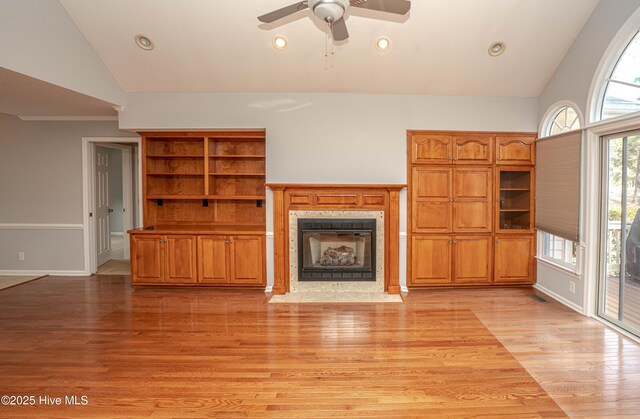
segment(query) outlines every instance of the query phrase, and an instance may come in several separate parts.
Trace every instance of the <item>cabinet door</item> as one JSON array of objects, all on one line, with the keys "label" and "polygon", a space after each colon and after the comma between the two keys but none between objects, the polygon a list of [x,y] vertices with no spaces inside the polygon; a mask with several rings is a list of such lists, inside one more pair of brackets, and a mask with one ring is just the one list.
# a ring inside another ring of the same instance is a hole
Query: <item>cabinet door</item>
[{"label": "cabinet door", "polygon": [[169,235],[165,236],[166,268],[165,282],[170,283],[193,283],[197,282],[196,256],[196,236]]},{"label": "cabinet door", "polygon": [[487,283],[491,282],[490,278],[491,268],[491,236],[478,237],[466,236],[456,236],[453,241],[454,279],[454,283]]},{"label": "cabinet door", "polygon": [[533,165],[535,162],[535,156],[534,145],[535,137],[527,136],[514,136],[502,137],[498,136],[496,139],[496,164],[503,165]]},{"label": "cabinet door", "polygon": [[432,135],[414,135],[412,138],[412,162],[415,164],[451,164],[453,159],[452,154],[452,137],[449,135]]},{"label": "cabinet door", "polygon": [[453,232],[473,232],[478,233],[491,232],[492,222],[492,169],[487,167],[470,169],[463,168],[454,170],[453,195]]},{"label": "cabinet door", "polygon": [[155,235],[131,235],[131,261],[132,283],[159,283],[164,282],[163,273],[163,266],[164,262],[162,244],[163,236]]},{"label": "cabinet door", "polygon": [[412,236],[412,260],[411,285],[443,285],[451,283],[451,251],[452,241],[449,236]]},{"label": "cabinet door", "polygon": [[453,158],[455,164],[491,164],[493,160],[493,137],[490,135],[462,135],[453,137]]},{"label": "cabinet door", "polygon": [[495,283],[521,283],[526,284],[533,283],[533,268],[534,264],[533,255],[533,236],[527,236],[525,237],[496,237],[495,242]]},{"label": "cabinet door", "polygon": [[202,283],[217,284],[230,284],[229,249],[230,240],[225,236],[200,236],[198,239],[198,282]]},{"label": "cabinet door", "polygon": [[264,238],[261,236],[231,236],[231,282],[235,284],[256,285],[264,285],[265,281],[265,261]]},{"label": "cabinet door", "polygon": [[412,221],[413,231],[417,233],[446,233],[451,231],[452,225],[451,191],[452,185],[452,169],[446,168],[419,168],[413,168],[412,183]]}]

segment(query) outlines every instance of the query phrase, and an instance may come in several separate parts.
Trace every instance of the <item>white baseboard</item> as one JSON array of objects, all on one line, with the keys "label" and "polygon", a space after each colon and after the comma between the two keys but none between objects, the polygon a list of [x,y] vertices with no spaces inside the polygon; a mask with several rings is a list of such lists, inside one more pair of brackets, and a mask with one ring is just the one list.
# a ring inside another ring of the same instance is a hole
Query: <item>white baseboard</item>
[{"label": "white baseboard", "polygon": [[110,235],[113,236],[124,236],[124,232],[111,232]]},{"label": "white baseboard", "polygon": [[265,293],[269,293],[272,292],[273,287],[272,285],[268,285],[267,287],[266,285],[265,292]]},{"label": "white baseboard", "polygon": [[401,292],[408,293],[409,291],[408,287],[404,285],[401,285],[400,288]]},{"label": "white baseboard", "polygon": [[26,275],[33,276],[38,275],[42,276],[46,275],[53,276],[89,276],[85,271],[77,270],[0,270],[0,275]]},{"label": "white baseboard", "polygon": [[538,284],[534,284],[533,288],[547,295],[562,304],[566,306],[583,315],[585,315],[583,307],[580,306],[574,303],[554,292]]}]

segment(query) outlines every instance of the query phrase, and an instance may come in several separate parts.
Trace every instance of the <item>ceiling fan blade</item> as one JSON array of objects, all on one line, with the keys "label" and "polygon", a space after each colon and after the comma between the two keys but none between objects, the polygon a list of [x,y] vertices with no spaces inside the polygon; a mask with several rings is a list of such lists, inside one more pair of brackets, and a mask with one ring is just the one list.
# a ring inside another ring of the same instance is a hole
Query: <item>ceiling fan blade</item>
[{"label": "ceiling fan blade", "polygon": [[263,15],[258,17],[258,20],[264,23],[271,23],[275,21],[295,13],[299,11],[307,9],[308,7],[307,1],[302,1]]},{"label": "ceiling fan blade", "polygon": [[348,31],[346,25],[344,18],[340,18],[340,19],[332,23],[331,26],[332,36],[334,41],[342,41],[348,39],[349,37]]},{"label": "ceiling fan blade", "polygon": [[411,5],[411,1],[401,0],[351,0],[350,2],[352,7],[356,7],[365,9],[381,11],[396,14],[403,15],[410,11]]}]

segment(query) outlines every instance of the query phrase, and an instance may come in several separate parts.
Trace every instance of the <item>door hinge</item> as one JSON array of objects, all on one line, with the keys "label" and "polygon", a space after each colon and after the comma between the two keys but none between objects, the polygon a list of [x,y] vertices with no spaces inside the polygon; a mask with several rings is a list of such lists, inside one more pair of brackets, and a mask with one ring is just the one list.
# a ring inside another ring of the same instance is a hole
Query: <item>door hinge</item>
[{"label": "door hinge", "polygon": [[89,217],[93,217],[93,213],[91,211],[89,214]]}]

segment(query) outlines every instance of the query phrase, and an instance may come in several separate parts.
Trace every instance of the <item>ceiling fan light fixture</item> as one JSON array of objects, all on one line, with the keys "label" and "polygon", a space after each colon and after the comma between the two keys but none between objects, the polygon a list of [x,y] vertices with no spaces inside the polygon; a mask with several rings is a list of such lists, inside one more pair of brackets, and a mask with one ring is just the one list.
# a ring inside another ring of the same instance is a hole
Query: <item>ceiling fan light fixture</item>
[{"label": "ceiling fan light fixture", "polygon": [[275,48],[279,50],[283,50],[287,47],[288,43],[287,39],[283,36],[279,35],[273,39],[273,44]]},{"label": "ceiling fan light fixture", "polygon": [[317,17],[322,20],[329,23],[337,21],[343,17],[350,4],[349,0],[308,0],[308,6]]},{"label": "ceiling fan light fixture", "polygon": [[376,48],[380,51],[386,51],[390,46],[390,42],[389,38],[382,36],[384,37],[379,37],[376,42]]},{"label": "ceiling fan light fixture", "polygon": [[503,54],[506,48],[506,44],[502,41],[498,41],[491,44],[488,50],[489,55],[493,57],[495,57],[499,56]]},{"label": "ceiling fan light fixture", "polygon": [[135,35],[135,43],[142,49],[148,51],[153,50],[154,46],[154,44],[152,40],[148,37],[144,35]]}]

